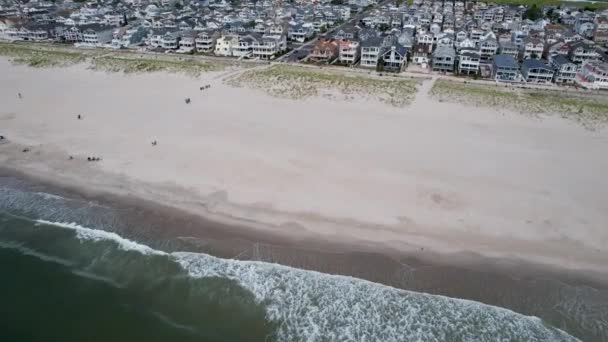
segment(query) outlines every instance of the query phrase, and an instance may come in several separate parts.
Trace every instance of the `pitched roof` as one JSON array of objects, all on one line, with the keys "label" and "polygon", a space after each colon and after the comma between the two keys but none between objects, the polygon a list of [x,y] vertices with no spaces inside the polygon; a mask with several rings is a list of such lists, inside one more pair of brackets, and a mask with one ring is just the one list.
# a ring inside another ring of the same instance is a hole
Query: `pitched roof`
[{"label": "pitched roof", "polygon": [[508,68],[518,68],[518,64],[513,57],[514,56],[508,55],[499,54],[499,55],[494,56],[494,62],[497,67]]},{"label": "pitched roof", "polygon": [[524,66],[529,69],[544,69],[553,70],[543,62],[539,60],[535,59],[525,59],[522,64],[522,66]]}]

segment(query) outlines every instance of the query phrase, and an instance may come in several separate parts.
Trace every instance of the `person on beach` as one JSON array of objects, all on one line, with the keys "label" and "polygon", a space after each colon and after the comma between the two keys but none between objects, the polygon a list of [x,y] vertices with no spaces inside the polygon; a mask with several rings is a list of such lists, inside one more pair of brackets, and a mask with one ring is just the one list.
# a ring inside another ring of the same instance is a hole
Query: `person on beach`
[{"label": "person on beach", "polygon": [[79,114],[77,117],[78,120],[81,120],[82,118],[83,117]]},{"label": "person on beach", "polygon": [[0,141],[4,140],[4,136],[0,135]]},{"label": "person on beach", "polygon": [[155,140],[153,141],[152,142],[152,146],[156,146],[157,145],[157,141]]},{"label": "person on beach", "polygon": [[22,99],[22,95],[19,91],[18,95],[19,99]]}]

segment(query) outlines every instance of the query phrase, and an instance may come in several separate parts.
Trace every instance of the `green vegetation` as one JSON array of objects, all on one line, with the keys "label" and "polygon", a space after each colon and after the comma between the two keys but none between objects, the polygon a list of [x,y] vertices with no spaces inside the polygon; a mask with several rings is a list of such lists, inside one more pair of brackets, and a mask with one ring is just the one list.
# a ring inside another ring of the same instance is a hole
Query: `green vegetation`
[{"label": "green vegetation", "polygon": [[154,55],[129,52],[88,49],[77,50],[70,47],[44,44],[20,43],[0,43],[0,55],[11,57],[11,62],[40,68],[47,67],[64,67],[85,62],[92,69],[113,72],[133,73],[162,71],[171,72],[178,72],[193,76],[197,76],[204,72],[221,70],[236,63],[220,60],[211,61],[184,55]]},{"label": "green vegetation", "polygon": [[563,5],[570,5],[580,7],[588,7],[591,9],[599,9],[608,8],[608,2],[578,2],[563,0],[492,0],[487,3],[506,4],[513,4],[529,6],[535,5],[541,8],[548,5],[556,5],[554,6]]},{"label": "green vegetation", "polygon": [[429,94],[441,101],[465,103],[480,106],[485,106],[509,110],[529,115],[547,114],[549,115],[556,114],[579,123],[588,129],[595,129],[608,123],[608,98],[604,96],[581,93],[570,93],[562,91],[525,89],[521,90],[515,90],[494,86],[456,82],[444,80],[437,80]]},{"label": "green vegetation", "polygon": [[180,59],[174,58],[169,58],[162,56],[155,58],[151,56],[139,57],[132,54],[125,54],[121,55],[112,55],[104,56],[92,59],[91,64],[91,69],[112,72],[136,73],[165,71],[166,72],[177,72],[192,76],[198,76],[203,72],[220,70],[227,64],[220,62],[216,62],[212,63],[185,57]]},{"label": "green vegetation", "polygon": [[238,87],[245,86],[262,89],[273,96],[284,98],[299,99],[315,96],[322,96],[332,98],[352,99],[359,98],[372,98],[399,107],[409,104],[414,98],[419,81],[412,79],[384,79],[367,76],[352,75],[337,71],[316,69],[307,67],[303,67],[283,65],[275,65],[264,69],[250,70],[225,80],[227,84]]},{"label": "green vegetation", "polygon": [[10,57],[13,63],[27,65],[33,67],[56,67],[73,65],[84,61],[87,56],[83,53],[71,51],[67,49],[53,49],[43,45],[36,47],[24,44],[4,43],[0,43],[0,55]]},{"label": "green vegetation", "polygon": [[543,15],[542,11],[536,4],[532,4],[532,6],[528,7],[524,13],[523,16],[524,19],[529,19],[535,21],[543,17]]}]

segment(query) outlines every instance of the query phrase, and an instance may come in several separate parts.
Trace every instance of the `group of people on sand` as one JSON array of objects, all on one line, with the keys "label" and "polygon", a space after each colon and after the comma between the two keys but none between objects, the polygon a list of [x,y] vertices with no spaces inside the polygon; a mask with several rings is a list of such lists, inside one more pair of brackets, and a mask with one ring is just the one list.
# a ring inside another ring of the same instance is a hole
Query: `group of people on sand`
[{"label": "group of people on sand", "polygon": [[101,161],[101,158],[99,157],[87,157],[87,161]]},{"label": "group of people on sand", "polygon": [[204,90],[208,89],[212,86],[210,84],[202,86],[199,88],[201,91]]}]

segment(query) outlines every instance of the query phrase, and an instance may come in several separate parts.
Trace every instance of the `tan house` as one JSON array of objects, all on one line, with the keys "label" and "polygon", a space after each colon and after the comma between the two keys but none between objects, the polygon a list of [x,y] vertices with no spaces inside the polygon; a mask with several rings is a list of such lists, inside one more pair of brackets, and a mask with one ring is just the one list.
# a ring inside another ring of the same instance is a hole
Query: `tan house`
[{"label": "tan house", "polygon": [[334,60],[338,55],[338,42],[334,40],[322,38],[318,40],[308,56],[308,60],[315,62],[328,62]]}]

